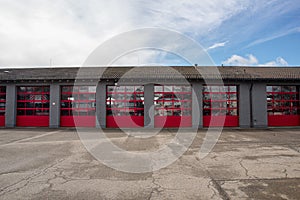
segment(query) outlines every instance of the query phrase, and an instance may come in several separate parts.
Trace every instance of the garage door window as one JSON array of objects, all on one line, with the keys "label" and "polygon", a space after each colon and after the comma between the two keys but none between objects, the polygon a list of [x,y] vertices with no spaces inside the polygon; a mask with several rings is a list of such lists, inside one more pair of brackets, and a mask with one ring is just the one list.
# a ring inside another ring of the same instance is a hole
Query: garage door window
[{"label": "garage door window", "polygon": [[106,104],[107,112],[107,116],[144,116],[144,87],[142,86],[107,86],[107,95]]},{"label": "garage door window", "polygon": [[28,86],[19,86],[21,87],[17,87],[17,115],[20,116],[48,116],[49,114],[49,105],[50,87],[48,86],[40,86],[36,87]]},{"label": "garage door window", "polygon": [[5,115],[6,99],[6,87],[4,86],[0,86],[0,116],[4,116]]},{"label": "garage door window", "polygon": [[192,96],[191,87],[189,86],[161,86],[157,85],[154,89],[155,94],[154,98],[155,110],[155,116],[191,116],[192,106]]},{"label": "garage door window", "polygon": [[268,111],[268,115],[299,115],[299,97],[298,99],[299,94],[297,90],[296,86],[267,86],[267,95]]},{"label": "garage door window", "polygon": [[95,115],[96,105],[95,107],[96,101],[95,96],[96,90],[96,86],[62,86],[61,89],[61,116],[93,116]]},{"label": "garage door window", "polygon": [[204,116],[237,116],[238,114],[238,109],[237,90],[237,86],[204,86],[203,89],[203,112]]}]

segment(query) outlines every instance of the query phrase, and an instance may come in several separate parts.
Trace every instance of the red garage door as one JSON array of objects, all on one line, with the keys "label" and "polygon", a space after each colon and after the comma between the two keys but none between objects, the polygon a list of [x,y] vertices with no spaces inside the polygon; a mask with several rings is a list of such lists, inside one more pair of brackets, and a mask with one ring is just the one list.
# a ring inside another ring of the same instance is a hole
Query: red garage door
[{"label": "red garage door", "polygon": [[107,109],[106,126],[109,128],[129,128],[144,127],[144,86],[107,86],[107,90],[106,109]]},{"label": "red garage door", "polygon": [[61,86],[61,108],[60,127],[95,127],[96,123],[95,110],[96,112],[95,103],[96,86]]},{"label": "red garage door", "polygon": [[0,126],[5,126],[5,117],[6,101],[6,87],[4,86],[0,86]]},{"label": "red garage door", "polygon": [[297,87],[295,86],[267,86],[267,93],[268,115],[268,126],[299,126],[300,124],[299,101],[299,94],[297,91]]},{"label": "red garage door", "polygon": [[155,127],[192,127],[192,95],[191,86],[174,86],[156,85],[154,89],[155,119]]},{"label": "red garage door", "polygon": [[203,126],[206,127],[212,126],[213,127],[218,127],[222,126],[227,127],[235,127],[239,126],[238,103],[237,86],[231,85],[222,86],[218,85],[208,85],[203,87]]},{"label": "red garage door", "polygon": [[26,126],[39,127],[48,127],[49,125],[49,107],[50,91],[50,87],[48,86],[20,86],[18,87],[17,88],[17,116],[16,125],[26,127]]}]

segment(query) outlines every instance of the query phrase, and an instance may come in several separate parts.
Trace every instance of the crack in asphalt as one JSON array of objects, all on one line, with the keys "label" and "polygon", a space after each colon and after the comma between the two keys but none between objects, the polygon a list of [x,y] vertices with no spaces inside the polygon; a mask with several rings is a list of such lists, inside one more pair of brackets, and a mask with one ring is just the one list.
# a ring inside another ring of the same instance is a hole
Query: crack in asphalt
[{"label": "crack in asphalt", "polygon": [[271,181],[286,180],[299,180],[300,182],[300,176],[299,178],[295,177],[294,178],[290,178],[286,177],[288,178],[252,178],[244,179],[246,178],[232,179],[215,179],[216,181],[221,182],[228,182],[243,181]]},{"label": "crack in asphalt", "polygon": [[207,188],[213,191],[213,193],[211,197],[209,198],[212,199],[216,196],[217,196],[217,192],[214,187],[213,184],[212,180],[210,180],[208,186],[207,184]]},{"label": "crack in asphalt", "polygon": [[227,193],[226,192],[217,181],[213,178],[211,178],[211,182],[213,187],[217,190],[222,200],[230,200],[230,199]]},{"label": "crack in asphalt", "polygon": [[[52,168],[56,165],[64,161],[66,159],[60,159],[55,163],[41,170],[34,172],[25,178],[22,179],[12,184],[0,189],[0,196],[2,196],[8,193],[15,192],[16,192],[24,188],[29,184],[31,180],[45,174],[48,170]],[[24,184],[15,188],[18,184],[22,184],[22,183]]]},{"label": "crack in asphalt", "polygon": [[[210,172],[206,169],[205,168],[206,173],[211,180],[210,180],[208,185],[207,187],[214,191],[212,192],[214,192],[215,195],[217,194],[215,190],[212,189],[215,188],[216,189],[218,193],[220,198],[223,200],[228,200],[230,199],[227,193],[226,192],[221,186],[218,182],[218,180],[214,179]],[[213,194],[211,198],[215,196],[214,195]],[[212,188],[209,187],[214,187]]]},{"label": "crack in asphalt", "polygon": [[300,153],[300,148],[298,149],[293,146],[289,145],[288,146],[289,148],[297,152],[298,153]]},{"label": "crack in asphalt", "polygon": [[248,169],[242,164],[243,160],[244,159],[240,159],[239,163],[241,167],[245,170],[245,173],[246,177],[249,177],[248,173],[249,173]]},{"label": "crack in asphalt", "polygon": [[163,187],[156,182],[156,178],[153,176],[155,175],[153,172],[152,177],[152,184],[155,186],[151,188],[151,192],[149,196],[148,200],[151,200],[154,194],[157,194],[159,196],[162,191],[164,190]]},{"label": "crack in asphalt", "polygon": [[12,171],[1,173],[0,172],[0,176],[12,174],[17,173],[26,173],[26,171],[25,171],[19,170],[21,171]]},{"label": "crack in asphalt", "polygon": [[285,178],[289,178],[288,177],[287,169],[284,169],[283,172],[285,174]]}]

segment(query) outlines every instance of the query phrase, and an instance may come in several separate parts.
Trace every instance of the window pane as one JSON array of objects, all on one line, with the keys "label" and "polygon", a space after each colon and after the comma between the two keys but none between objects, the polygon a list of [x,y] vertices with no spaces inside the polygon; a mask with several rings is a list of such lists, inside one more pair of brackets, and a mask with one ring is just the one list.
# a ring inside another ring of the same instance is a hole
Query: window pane
[{"label": "window pane", "polygon": [[219,86],[211,86],[211,92],[219,92],[220,91]]},{"label": "window pane", "polygon": [[113,92],[115,88],[114,86],[107,86],[107,91],[109,92]]},{"label": "window pane", "polygon": [[155,86],[154,89],[155,92],[163,92],[163,86]]},{"label": "window pane", "polygon": [[273,92],[281,92],[281,86],[273,86]]},{"label": "window pane", "polygon": [[174,92],[182,92],[182,87],[180,86],[174,86]]},{"label": "window pane", "polygon": [[209,87],[207,86],[203,86],[203,92],[210,92]]},{"label": "window pane", "polygon": [[116,88],[117,92],[125,92],[125,86],[119,86]]},{"label": "window pane", "polygon": [[126,92],[128,92],[132,93],[136,90],[134,90],[134,86],[126,86]]},{"label": "window pane", "polygon": [[267,90],[266,88],[267,92],[272,92],[273,91],[273,87],[271,86],[267,86]]},{"label": "window pane", "polygon": [[50,92],[50,87],[44,87],[43,89],[45,89],[42,91],[47,93]]},{"label": "window pane", "polygon": [[229,87],[227,86],[220,86],[219,88],[220,92],[228,92],[229,91]]},{"label": "window pane", "polygon": [[144,87],[140,86],[136,86],[135,89],[136,92],[144,92]]},{"label": "window pane", "polygon": [[230,87],[230,92],[237,92],[237,87],[235,86],[230,86],[229,89]]},{"label": "window pane", "polygon": [[173,91],[173,87],[171,86],[164,86],[164,92],[172,92]]},{"label": "window pane", "polygon": [[17,115],[25,115],[25,110],[17,110]]},{"label": "window pane", "polygon": [[191,86],[183,86],[182,89],[182,91],[187,92],[191,92]]},{"label": "window pane", "polygon": [[237,95],[235,94],[230,94],[230,95],[229,99],[232,100],[237,100]]}]

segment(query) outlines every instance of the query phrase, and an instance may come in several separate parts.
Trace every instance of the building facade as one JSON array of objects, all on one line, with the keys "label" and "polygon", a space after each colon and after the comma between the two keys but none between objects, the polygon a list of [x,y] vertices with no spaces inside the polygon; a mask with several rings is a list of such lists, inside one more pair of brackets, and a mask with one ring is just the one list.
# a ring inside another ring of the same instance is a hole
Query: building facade
[{"label": "building facade", "polygon": [[220,127],[263,128],[277,126],[300,126],[300,67],[204,67],[184,66],[180,67],[111,67],[51,68],[13,69],[0,69],[0,127],[49,127],[53,128],[64,127],[90,127],[113,128],[173,128],[184,127],[189,128]]}]

